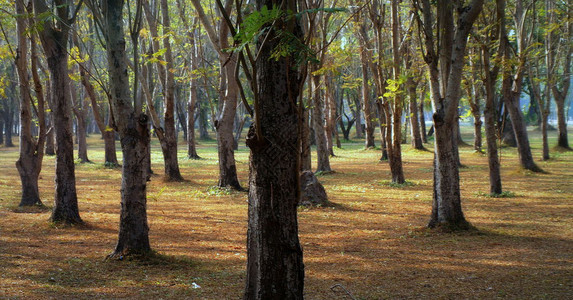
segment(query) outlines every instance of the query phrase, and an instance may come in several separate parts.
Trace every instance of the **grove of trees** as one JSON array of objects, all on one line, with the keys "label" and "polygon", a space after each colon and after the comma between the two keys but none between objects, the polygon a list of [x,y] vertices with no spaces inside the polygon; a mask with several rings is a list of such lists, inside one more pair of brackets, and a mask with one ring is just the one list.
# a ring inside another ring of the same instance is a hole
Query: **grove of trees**
[{"label": "grove of trees", "polygon": [[[105,141],[105,167],[122,169],[120,223],[117,245],[109,258],[150,254],[146,184],[152,178],[150,142],[157,137],[163,156],[165,181],[186,182],[179,169],[178,139],[185,139],[186,159],[201,159],[196,141],[209,138],[211,129],[216,133],[219,173],[212,181],[217,187],[249,192],[247,247],[248,251],[245,299],[302,299],[304,283],[303,253],[298,239],[297,210],[301,192],[300,171],[313,170],[323,175],[337,171],[329,163],[344,140],[364,138],[365,151],[380,151],[381,161],[389,165],[391,182],[404,185],[408,180],[404,174],[402,152],[408,139],[412,148],[422,151],[434,147],[433,198],[428,227],[463,231],[471,228],[462,211],[459,168],[464,166],[457,149],[467,143],[460,138],[460,122],[471,123],[476,130],[472,148],[487,155],[491,195],[503,194],[499,148],[506,145],[516,145],[521,166],[531,172],[544,172],[534,161],[551,159],[553,150],[571,151],[567,136],[573,45],[573,4],[562,0],[409,0],[207,0],[2,0],[0,16],[0,138],[6,147],[12,147],[13,134],[19,137],[20,156],[16,164],[22,183],[21,206],[43,205],[38,185],[44,155],[56,155],[56,172],[52,223],[81,224],[75,175],[74,140],[78,143],[78,163],[89,163],[86,134],[100,134]],[[239,178],[234,153],[240,144],[250,148],[249,178]],[[529,124],[539,126],[543,136],[542,157],[533,157],[526,128]],[[552,126],[554,118],[558,133],[557,145],[549,145],[547,135]],[[311,166],[311,145],[316,145],[317,166]],[[115,142],[120,141],[122,157],[116,157]]]}]

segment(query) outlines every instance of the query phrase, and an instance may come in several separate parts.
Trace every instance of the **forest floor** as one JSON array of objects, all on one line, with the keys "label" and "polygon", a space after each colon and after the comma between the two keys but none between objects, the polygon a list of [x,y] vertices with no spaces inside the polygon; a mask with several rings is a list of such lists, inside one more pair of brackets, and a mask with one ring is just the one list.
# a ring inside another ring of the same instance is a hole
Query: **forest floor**
[{"label": "forest floor", "polygon": [[[320,176],[334,207],[299,208],[300,239],[304,250],[306,299],[351,299],[344,290],[357,299],[569,299],[573,296],[573,152],[551,152],[552,160],[537,162],[547,173],[532,173],[519,168],[515,148],[502,148],[502,179],[506,197],[494,198],[489,196],[487,158],[468,147],[460,148],[462,163],[466,166],[460,170],[462,203],[466,218],[477,230],[458,233],[439,233],[425,228],[431,211],[433,152],[415,151],[405,144],[403,158],[407,185],[397,186],[389,183],[390,173],[387,163],[379,163],[380,150],[363,150],[363,144],[357,140],[336,150],[331,164],[336,173]],[[94,299],[98,298],[163,299],[240,299],[244,288],[246,260],[247,193],[215,189],[218,168],[214,141],[200,141],[198,151],[203,160],[184,160],[185,146],[180,144],[180,163],[183,176],[190,181],[181,183],[164,182],[161,175],[154,176],[148,186],[148,214],[152,248],[159,254],[151,260],[104,260],[114,249],[118,230],[121,170],[103,168],[103,144],[96,134],[89,138],[89,156],[95,163],[75,165],[80,213],[86,226],[60,227],[48,222],[54,191],[54,157],[46,157],[41,180],[41,194],[47,209],[21,209],[17,207],[20,195],[19,177],[14,164],[18,156],[18,148],[0,148],[0,299]],[[240,180],[246,186],[248,174],[248,150],[242,145],[236,155]],[[157,175],[163,172],[161,152],[156,145],[153,149],[153,169]],[[534,158],[541,157],[539,132],[531,132]],[[550,144],[555,145],[555,132],[550,132]]]}]

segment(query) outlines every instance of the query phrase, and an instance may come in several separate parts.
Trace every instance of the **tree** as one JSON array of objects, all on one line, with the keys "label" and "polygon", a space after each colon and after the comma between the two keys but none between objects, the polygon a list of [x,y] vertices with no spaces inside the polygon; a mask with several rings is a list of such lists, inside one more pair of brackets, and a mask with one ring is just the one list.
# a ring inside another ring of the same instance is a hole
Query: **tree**
[{"label": "tree", "polygon": [[[132,102],[127,71],[127,64],[126,45],[123,26],[124,20],[122,15],[124,4],[124,0],[106,0],[98,6],[92,1],[87,1],[104,34],[108,60],[108,68],[111,99],[111,105],[117,131],[120,136],[123,158],[121,192],[121,208],[118,241],[114,251],[109,257],[121,259],[125,255],[139,254],[144,255],[151,251],[148,234],[149,228],[147,221],[146,202],[146,186],[149,167],[148,163],[150,137],[149,130],[149,118],[143,111],[142,101],[135,96]],[[130,34],[138,37],[141,21],[141,1],[136,1],[136,15],[132,21],[133,27],[130,27]]]},{"label": "tree", "polygon": [[[163,55],[159,55],[163,60],[158,59],[156,64],[163,92],[164,111],[163,126],[161,126],[159,119],[154,112],[151,113],[152,117],[152,122],[157,136],[160,142],[164,160],[164,167],[165,177],[167,181],[183,181],[179,168],[177,153],[177,144],[175,126],[175,116],[174,112],[175,106],[175,84],[173,62],[173,57],[170,40],[170,26],[169,9],[166,0],[160,0],[160,9],[162,14],[163,38],[159,37],[157,22],[159,15],[156,7],[151,7],[148,1],[143,1],[143,6],[148,24],[151,32],[151,45],[154,53],[158,53],[163,52]],[[148,105],[150,110],[155,110],[154,105]],[[160,51],[159,44],[160,39],[163,43]]]},{"label": "tree", "polygon": [[[551,88],[556,105],[558,126],[558,138],[557,145],[565,149],[570,149],[568,140],[565,103],[570,89],[571,79],[571,65],[573,53],[573,46],[571,42],[573,35],[573,22],[571,18],[572,5],[557,5],[552,1],[548,0],[549,11],[554,17],[549,26],[548,40],[552,41],[548,44],[548,50],[551,54],[554,60],[555,68],[551,71],[554,75],[554,80],[547,83]],[[560,32],[561,39],[556,31],[555,26],[562,28]],[[565,22],[557,22],[557,20],[562,20],[565,19]],[[565,10],[557,8],[565,6]],[[559,16],[555,17],[556,13]]]},{"label": "tree", "polygon": [[[75,177],[75,171],[73,153],[72,113],[70,95],[70,87],[68,73],[68,39],[71,26],[74,22],[81,5],[81,0],[73,12],[69,1],[63,0],[54,0],[51,7],[43,0],[34,0],[34,10],[37,22],[41,24],[38,34],[47,60],[51,79],[51,88],[52,105],[56,143],[56,185],[55,202],[51,217],[51,221],[73,224],[83,222],[79,214]],[[51,13],[56,12],[54,17]]]},{"label": "tree", "polygon": [[[499,133],[496,126],[496,99],[495,87],[498,80],[501,63],[501,55],[504,51],[504,44],[499,42],[505,13],[505,0],[496,0],[496,5],[492,9],[490,4],[486,6],[487,12],[483,14],[479,23],[478,30],[483,38],[479,41],[479,48],[478,52],[483,70],[483,83],[485,91],[485,97],[484,120],[489,172],[490,194],[502,194],[502,184],[500,170],[500,160],[498,154],[497,137]],[[488,19],[492,15],[495,19]]]},{"label": "tree", "polygon": [[[453,1],[437,0],[435,16],[429,0],[414,1],[418,12],[423,15],[418,17],[420,27],[424,41],[424,58],[428,66],[432,99],[435,110],[433,117],[435,132],[435,145],[433,195],[432,213],[428,227],[445,227],[453,229],[468,229],[469,225],[462,212],[460,194],[458,157],[455,130],[457,122],[457,113],[460,96],[460,86],[466,51],[467,39],[473,24],[481,11],[484,0],[473,0],[468,5],[464,5],[462,1]],[[437,37],[434,32],[433,26],[437,20]]]},{"label": "tree", "polygon": [[[23,0],[17,0],[15,3],[18,45],[16,59],[16,68],[18,72],[18,76],[20,91],[20,156],[16,164],[21,179],[22,187],[22,196],[19,206],[41,205],[38,185],[38,181],[42,166],[44,151],[44,146],[46,135],[46,128],[44,114],[44,96],[42,86],[39,81],[38,75],[36,70],[37,60],[35,38],[27,39],[26,32],[30,26],[28,24],[33,21],[26,17],[26,11]],[[38,137],[34,139],[32,131],[32,108],[33,100],[31,96],[27,64],[28,62],[28,41],[30,41],[31,55],[31,64],[37,100],[36,110],[38,123]]]},{"label": "tree", "polygon": [[[504,67],[502,74],[502,95],[505,106],[509,114],[518,149],[519,159],[522,167],[530,171],[539,172],[543,171],[535,163],[532,156],[526,126],[520,106],[520,99],[527,60],[527,54],[530,44],[530,36],[526,31],[526,18],[530,9],[524,7],[523,0],[515,0],[515,7],[513,15],[515,23],[515,31],[517,43],[517,48],[513,49],[510,43],[507,28],[503,22],[500,37],[500,41],[504,50],[502,63]],[[517,62],[514,66],[512,62],[512,53],[515,53]]]},{"label": "tree", "polygon": [[269,37],[258,41],[258,57],[256,61],[256,82],[258,98],[255,108],[256,122],[250,128],[247,140],[247,144],[250,149],[249,176],[249,221],[247,237],[247,278],[244,299],[303,299],[304,269],[302,258],[302,249],[298,239],[297,206],[300,195],[299,178],[300,147],[299,132],[299,114],[301,110],[301,102],[297,104],[302,82],[301,74],[297,70],[297,54],[291,50],[287,52],[279,52],[302,38],[302,30],[293,15],[297,12],[296,1],[256,0],[256,7],[259,14],[272,10],[277,12],[278,17],[265,23],[263,31]]},{"label": "tree", "polygon": [[195,126],[195,110],[197,109],[198,99],[198,87],[199,83],[197,71],[199,68],[199,46],[196,42],[196,38],[198,30],[198,18],[194,19],[192,26],[190,26],[186,13],[185,6],[183,5],[181,0],[177,0],[177,6],[180,18],[184,26],[188,28],[187,35],[190,45],[190,66],[189,93],[187,104],[187,157],[190,159],[200,159],[200,157],[197,153],[196,149]]},{"label": "tree", "polygon": [[[92,73],[95,56],[94,46],[92,42],[88,42],[86,47],[91,58],[86,60],[80,58],[85,54],[83,54],[82,45],[78,40],[76,35],[74,35],[73,39],[78,51],[78,55],[82,63],[78,64],[80,76],[80,80],[89,98],[93,114],[96,124],[102,135],[104,142],[104,165],[108,167],[115,167],[119,166],[117,158],[115,141],[116,133],[112,126],[113,119],[110,115],[107,119],[107,124],[104,119],[105,115],[105,109],[106,105],[100,104],[98,100],[100,99],[95,87],[90,80],[94,73]],[[90,34],[93,34],[93,22],[89,21],[89,26]],[[103,85],[99,79],[97,79],[98,84]],[[108,106],[110,102],[106,102]],[[89,34],[84,32],[84,35]],[[109,106],[107,110],[110,111]]]},{"label": "tree", "polygon": [[[239,91],[235,71],[238,62],[237,58],[224,50],[230,47],[228,37],[230,29],[228,23],[220,21],[219,34],[217,35],[199,0],[191,0],[200,21],[206,31],[209,38],[219,57],[221,76],[219,99],[221,110],[216,118],[215,125],[217,132],[219,167],[219,179],[218,186],[223,187],[230,187],[237,190],[243,190],[238,180],[235,160],[234,155],[234,139],[233,132],[234,118],[236,113],[237,101]],[[224,5],[225,14],[232,7],[233,1],[227,0]]]}]

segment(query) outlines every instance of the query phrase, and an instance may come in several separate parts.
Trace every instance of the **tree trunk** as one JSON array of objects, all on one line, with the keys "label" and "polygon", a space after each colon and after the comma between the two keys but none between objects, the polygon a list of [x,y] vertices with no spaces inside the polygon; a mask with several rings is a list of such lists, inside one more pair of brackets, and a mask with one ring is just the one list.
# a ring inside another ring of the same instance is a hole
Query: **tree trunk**
[{"label": "tree trunk", "polygon": [[195,79],[191,80],[189,99],[187,103],[187,111],[188,115],[187,124],[187,157],[191,159],[198,159],[202,158],[197,154],[196,148],[195,133],[195,117],[194,119],[195,113],[198,94],[197,96],[197,83]]},{"label": "tree trunk", "polygon": [[[50,24],[44,24],[43,28],[38,33],[45,53],[51,80],[51,92],[55,134],[56,154],[55,202],[51,217],[52,222],[62,222],[68,224],[82,223],[79,213],[75,179],[75,170],[73,152],[72,110],[70,96],[70,84],[68,74],[68,53],[67,48],[69,28],[72,24],[67,24],[68,18],[68,8],[60,1],[56,1],[58,18],[56,29]],[[34,0],[34,6],[36,17],[45,13],[50,10],[43,0]]]},{"label": "tree trunk", "polygon": [[[488,94],[486,101],[486,106],[484,111],[485,127],[489,170],[490,192],[492,194],[502,194],[502,185],[500,171],[500,165],[497,147],[496,129],[495,127],[494,114],[493,95],[489,96]],[[493,94],[493,87],[492,92]]]},{"label": "tree trunk", "polygon": [[503,100],[508,111],[511,121],[511,123],[517,144],[518,152],[521,166],[526,169],[535,172],[543,171],[534,162],[532,155],[525,123],[519,104],[519,95],[511,90],[511,77],[507,77],[502,81],[504,81],[502,89],[503,91]]},{"label": "tree trunk", "polygon": [[424,108],[425,89],[425,87],[421,93],[419,108],[420,132],[423,143],[427,143],[428,142],[427,138],[427,134],[425,121]]},{"label": "tree trunk", "polygon": [[[496,117],[495,106],[495,86],[500,68],[499,64],[495,65],[493,70],[490,70],[490,57],[489,46],[483,45],[481,51],[483,66],[483,72],[485,75],[484,85],[485,89],[485,106],[484,111],[485,133],[487,145],[487,151],[489,171],[490,194],[498,195],[502,193],[502,184],[500,170],[500,162],[498,154],[497,135],[497,131],[495,121]],[[504,2],[497,0],[497,19],[504,17]]]},{"label": "tree trunk", "polygon": [[[296,102],[300,88],[301,79],[293,64],[293,57],[283,57],[277,60],[269,56],[280,40],[275,37],[275,30],[270,30],[268,39],[262,47],[256,68],[259,99],[259,106],[256,113],[261,121],[250,128],[247,144],[251,150],[250,158],[249,193],[249,220],[247,238],[247,277],[244,299],[303,299],[304,273],[302,250],[298,237],[297,207],[300,196],[299,167],[300,158],[299,143],[299,119]],[[295,36],[301,36],[300,26],[292,24],[295,18],[291,18],[284,24],[280,19],[275,26],[292,30],[295,25]],[[271,8],[275,1],[267,1],[257,0],[257,9],[261,9],[264,3]],[[287,8],[296,14],[296,4],[292,1],[288,1]],[[256,132],[260,132],[263,136],[257,136]]]},{"label": "tree trunk", "polygon": [[76,141],[78,145],[78,158],[81,163],[89,163],[90,161],[88,157],[87,146],[87,124],[86,120],[87,116],[85,109],[86,104],[82,103],[83,99],[80,99],[78,103],[76,92],[76,88],[75,84],[70,82],[71,85],[75,85],[72,91],[70,91],[70,95],[72,99],[72,103],[74,104],[73,111],[76,118],[77,123],[76,130]]},{"label": "tree trunk", "polygon": [[[313,126],[315,134],[315,138],[317,147],[317,167],[316,172],[331,172],[332,170],[330,166],[329,155],[328,151],[325,131],[324,126],[324,117],[323,108],[320,85],[320,75],[312,75],[313,104],[313,119]],[[311,74],[316,70],[312,69]]]},{"label": "tree trunk", "polygon": [[[457,114],[460,97],[460,87],[462,74],[465,61],[465,54],[469,33],[483,6],[483,0],[474,0],[466,6],[460,3],[441,0],[437,0],[437,29],[439,33],[436,38],[431,25],[435,21],[430,0],[423,0],[421,12],[423,16],[424,43],[428,52],[426,59],[429,68],[430,86],[433,104],[435,111],[433,117],[435,133],[435,144],[433,198],[431,218],[427,227],[444,227],[452,230],[459,229],[466,229],[470,227],[462,212],[459,179],[459,162],[456,143],[455,127],[457,122]],[[454,23],[454,10],[458,13]]]},{"label": "tree trunk", "polygon": [[563,92],[559,92],[556,88],[553,88],[555,102],[556,104],[557,117],[558,125],[558,135],[557,144],[558,146],[567,149],[571,149],[568,142],[567,125],[565,114],[566,109],[565,108],[565,102],[566,98],[564,93],[567,93],[567,91]]},{"label": "tree trunk", "polygon": [[458,159],[454,152],[456,149],[453,144],[455,140],[453,127],[444,123],[438,111],[434,115],[435,140],[434,177],[434,194],[432,208],[431,219],[428,225],[431,228],[439,226],[446,226],[455,229],[467,229],[470,224],[466,221],[462,210],[460,193],[459,178]]},{"label": "tree trunk", "polygon": [[122,12],[124,4],[123,0],[106,0],[103,13],[106,23],[106,44],[111,97],[115,122],[120,136],[123,158],[121,197],[121,209],[118,241],[114,251],[109,257],[121,259],[124,255],[137,254],[148,254],[151,250],[148,235],[149,229],[146,210],[146,185],[149,166],[147,162],[150,138],[149,133],[148,117],[142,112],[135,110],[131,100],[127,70]]},{"label": "tree trunk", "polygon": [[[303,106],[302,110],[301,123],[300,121],[302,127],[301,130],[301,171],[308,171],[312,170],[311,159],[310,131],[309,118],[309,110],[307,106]],[[299,101],[304,101],[301,96]]]},{"label": "tree trunk", "polygon": [[[54,113],[50,112],[47,115],[47,130],[46,136],[45,155],[52,156],[56,155],[55,154],[55,137],[53,127],[53,114]],[[51,93],[48,89],[47,94],[47,99],[51,99]],[[51,110],[51,106],[50,104],[50,108]]]},{"label": "tree trunk", "polygon": [[[386,111],[391,113],[387,115],[387,120],[391,120],[391,139],[388,135],[387,138],[389,149],[388,153],[390,168],[392,176],[392,182],[400,184],[404,183],[405,181],[402,164],[401,150],[402,136],[402,130],[401,121],[403,109],[403,99],[401,94],[395,93],[392,105],[392,109],[387,108]],[[398,0],[393,0],[392,3],[391,15],[392,19],[392,40],[393,62],[393,77],[397,85],[400,80],[401,74],[401,56],[400,45],[401,37],[399,31]]]},{"label": "tree trunk", "polygon": [[238,190],[243,190],[238,179],[234,154],[234,119],[236,112],[238,89],[235,77],[235,67],[237,63],[235,56],[229,60],[221,61],[221,66],[226,62],[225,68],[227,87],[223,99],[219,99],[224,103],[220,111],[215,125],[217,133],[219,165],[219,178],[218,187],[229,187]]},{"label": "tree trunk", "polygon": [[[4,116],[5,132],[4,147],[14,147],[12,136],[13,136],[14,108],[15,104],[14,103],[13,97],[9,97],[9,98],[4,109]],[[8,88],[13,92],[16,87],[13,82],[9,84],[12,85]]]},{"label": "tree trunk", "polygon": [[325,113],[326,111],[325,120],[325,133],[327,141],[327,146],[328,152],[330,156],[335,156],[333,149],[333,140],[335,128],[336,112],[335,93],[333,84],[331,76],[325,75],[324,80],[326,89],[325,94]]},{"label": "tree trunk", "polygon": [[[38,133],[39,140],[35,141],[32,134],[32,113],[31,106],[32,100],[30,92],[27,65],[28,43],[25,33],[28,27],[25,17],[26,12],[24,6],[23,1],[16,1],[15,6],[18,17],[16,17],[18,37],[18,47],[16,51],[16,69],[18,73],[19,86],[20,90],[20,156],[16,164],[21,180],[22,195],[19,206],[23,206],[42,205],[39,194],[38,181],[41,170],[44,152],[45,132],[44,107],[44,97],[41,85],[36,85],[38,124],[39,128]],[[37,60],[34,41],[31,39],[31,48],[32,68],[36,67]],[[38,78],[34,76],[35,83],[39,84]],[[0,128],[0,137],[3,131]]]},{"label": "tree trunk", "polygon": [[[366,50],[362,42],[360,45],[360,54],[362,74],[362,86],[361,90],[362,94],[362,102],[364,114],[365,122],[365,149],[375,148],[374,125],[374,114],[372,111],[370,97],[370,86],[368,72],[368,56]],[[364,25],[361,26],[361,31],[364,31],[362,34],[365,35],[365,30]]]},{"label": "tree trunk", "polygon": [[417,91],[417,83],[409,76],[407,86],[408,84],[408,88],[410,103],[409,102],[410,113],[411,135],[412,136],[411,143],[413,148],[420,150],[424,149],[422,138],[420,132],[420,126],[418,116]]}]

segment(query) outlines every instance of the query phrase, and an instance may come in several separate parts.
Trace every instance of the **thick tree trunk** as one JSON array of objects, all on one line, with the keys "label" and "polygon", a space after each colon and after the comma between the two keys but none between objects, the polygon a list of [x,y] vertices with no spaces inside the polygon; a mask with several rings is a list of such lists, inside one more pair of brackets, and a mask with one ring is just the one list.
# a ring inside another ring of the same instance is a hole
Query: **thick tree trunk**
[{"label": "thick tree trunk", "polygon": [[[75,170],[73,153],[74,149],[73,144],[72,115],[69,86],[69,80],[67,66],[67,52],[61,48],[56,50],[52,49],[46,51],[57,51],[57,54],[52,56],[48,55],[48,65],[51,76],[53,104],[56,153],[56,188],[55,203],[51,218],[53,222],[76,223],[82,223],[79,213],[77,195],[75,181]],[[66,38],[60,40],[61,45],[66,45]]]},{"label": "thick tree trunk", "polygon": [[[304,281],[304,270],[302,250],[298,237],[297,208],[300,196],[299,167],[300,159],[299,140],[299,119],[296,102],[301,81],[300,76],[292,64],[294,59],[283,58],[276,60],[270,57],[271,52],[280,40],[274,37],[275,31],[270,31],[268,40],[262,47],[257,63],[259,104],[256,114],[259,114],[260,123],[254,125],[249,132],[247,144],[251,150],[250,158],[249,193],[249,221],[247,237],[247,278],[244,299],[303,299]],[[275,1],[264,1],[258,0],[257,5],[258,10],[266,3],[270,8]],[[297,12],[293,1],[288,1],[287,8]],[[297,25],[295,35],[300,36],[300,29]],[[284,24],[275,25],[282,29]],[[287,28],[293,28],[292,22]],[[292,17],[289,22],[296,20]]]},{"label": "thick tree trunk", "polygon": [[[330,166],[329,156],[324,125],[323,101],[322,101],[320,85],[320,76],[316,75],[312,75],[313,103],[313,119],[313,126],[315,134],[315,138],[317,147],[317,167],[316,172],[331,172],[332,170]],[[311,74],[315,71],[317,70],[312,70]]]},{"label": "thick tree trunk", "polygon": [[[487,146],[487,151],[489,171],[490,194],[496,194],[498,195],[502,193],[502,184],[500,170],[500,163],[498,154],[497,137],[497,130],[495,124],[495,83],[499,67],[495,67],[494,71],[490,72],[490,57],[489,49],[485,45],[482,49],[482,54],[485,77],[484,83],[485,89],[485,107],[484,111],[485,131]],[[504,11],[501,8],[501,13]]]},{"label": "thick tree trunk", "polygon": [[120,137],[123,156],[121,199],[121,208],[118,241],[114,251],[109,257],[120,258],[126,255],[135,254],[148,254],[151,250],[148,235],[149,229],[146,210],[146,186],[149,167],[148,163],[150,138],[149,133],[148,117],[143,113],[134,109],[132,105],[127,70],[122,14],[124,0],[106,0],[107,4],[104,9],[103,14],[106,21],[106,45],[108,60],[108,68],[110,80],[110,88],[114,117]]},{"label": "thick tree trunk", "polygon": [[[433,118],[435,137],[434,178],[432,212],[428,227],[444,227],[452,230],[461,229],[469,229],[470,225],[465,219],[461,205],[459,174],[459,157],[457,151],[457,139],[455,128],[457,121],[457,114],[460,97],[460,87],[465,58],[466,47],[469,34],[474,22],[480,14],[484,0],[474,0],[466,6],[460,3],[441,0],[437,0],[437,30],[440,34],[436,38],[431,26],[434,22],[433,10],[430,0],[422,0],[425,43],[428,54],[426,61],[429,67],[430,87],[435,110]],[[454,11],[459,14],[454,19]]]},{"label": "thick tree trunk", "polygon": [[[45,23],[43,27],[38,33],[45,53],[51,80],[51,93],[56,147],[55,190],[55,201],[51,217],[52,222],[61,222],[69,224],[82,223],[79,213],[75,179],[75,175],[72,121],[73,116],[70,95],[70,86],[68,74],[68,53],[67,48],[69,28],[68,19],[68,9],[62,9],[63,3],[56,1],[59,27],[55,28]],[[42,0],[34,0],[34,6],[36,17],[50,10]]]},{"label": "thick tree trunk", "polygon": [[434,192],[431,218],[428,225],[430,228],[444,226],[454,229],[467,229],[469,225],[464,216],[461,205],[459,178],[458,159],[454,152],[456,149],[453,144],[456,143],[452,124],[448,125],[444,123],[438,111],[434,114],[435,138],[434,179]]},{"label": "thick tree trunk", "polygon": [[[44,103],[44,97],[41,85],[36,87],[36,91],[38,99],[38,124],[39,128],[38,133],[39,139],[35,141],[32,134],[32,114],[31,105],[32,101],[30,92],[27,65],[27,56],[28,52],[27,41],[25,34],[27,27],[25,16],[25,9],[22,1],[15,1],[15,8],[18,15],[17,20],[18,44],[16,60],[16,67],[18,74],[20,93],[20,156],[16,164],[21,180],[22,195],[19,206],[23,206],[42,205],[39,194],[38,181],[42,166],[45,136]],[[35,44],[31,40],[32,67],[36,67]],[[0,136],[2,135],[2,131],[0,127]],[[37,80],[36,75],[33,80]]]}]

